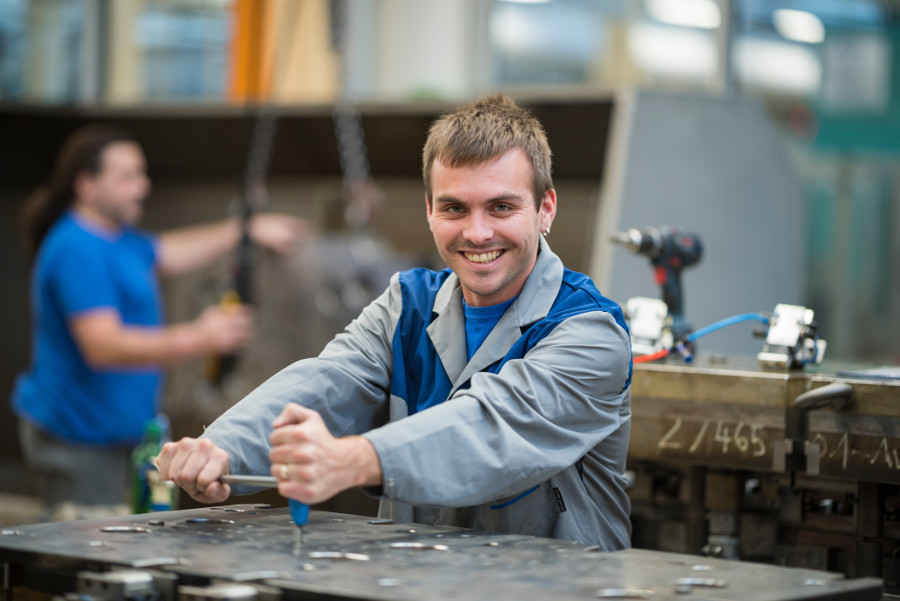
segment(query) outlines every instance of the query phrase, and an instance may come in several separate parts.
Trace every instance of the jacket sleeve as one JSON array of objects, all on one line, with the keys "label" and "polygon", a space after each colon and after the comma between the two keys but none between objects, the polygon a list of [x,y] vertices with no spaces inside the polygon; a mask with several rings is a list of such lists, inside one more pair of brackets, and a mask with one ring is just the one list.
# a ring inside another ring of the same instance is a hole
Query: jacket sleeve
[{"label": "jacket sleeve", "polygon": [[[400,313],[402,301],[398,277],[395,273],[387,290],[328,344],[318,357],[297,361],[274,375],[217,419],[202,435],[229,453],[231,472],[237,474],[269,474],[269,456],[272,423],[288,402],[296,402],[320,413],[333,436],[362,433],[386,423],[392,363],[391,342]],[[237,487],[236,493],[250,492]]]},{"label": "jacket sleeve", "polygon": [[383,494],[390,499],[422,506],[473,506],[520,492],[569,467],[621,426],[630,414],[630,390],[628,383],[631,353],[628,334],[607,312],[595,311],[571,317],[560,324],[521,359],[510,361],[496,374],[480,373],[473,376],[469,389],[459,391],[446,402],[365,434],[378,453],[384,475]]}]

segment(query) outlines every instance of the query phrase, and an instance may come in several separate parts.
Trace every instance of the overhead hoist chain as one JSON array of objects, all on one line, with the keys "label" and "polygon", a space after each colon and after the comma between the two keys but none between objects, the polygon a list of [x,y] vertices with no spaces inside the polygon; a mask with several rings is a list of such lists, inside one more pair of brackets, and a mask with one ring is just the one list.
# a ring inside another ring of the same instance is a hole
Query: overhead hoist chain
[{"label": "overhead hoist chain", "polygon": [[[253,251],[250,233],[250,225],[253,214],[265,206],[268,195],[266,185],[267,176],[277,130],[277,113],[270,105],[260,104],[253,110],[254,118],[241,185],[241,194],[239,200],[239,219],[241,234],[226,290],[221,297],[220,303],[224,306],[235,306],[239,304],[251,304],[253,300]],[[234,372],[238,359],[238,353],[208,357],[205,366],[206,378],[213,386],[220,387],[227,376]]]},{"label": "overhead hoist chain", "polygon": [[350,97],[350,89],[348,61],[348,20],[349,2],[345,0],[331,0],[332,40],[338,59],[338,77],[340,88],[334,106],[333,119],[342,175],[342,183],[347,202],[345,218],[349,226],[355,230],[363,230],[371,226],[379,205],[383,202],[383,193],[372,180],[366,142],[360,114]]}]

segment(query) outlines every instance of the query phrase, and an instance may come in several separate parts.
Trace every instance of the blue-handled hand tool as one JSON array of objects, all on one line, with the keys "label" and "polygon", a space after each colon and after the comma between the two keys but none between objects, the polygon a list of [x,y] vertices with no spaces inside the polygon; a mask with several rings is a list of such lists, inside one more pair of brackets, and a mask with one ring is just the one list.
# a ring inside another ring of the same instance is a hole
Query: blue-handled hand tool
[{"label": "blue-handled hand tool", "polygon": [[[300,555],[303,539],[303,527],[307,524],[309,516],[309,505],[289,498],[289,506],[292,519],[297,528],[293,553],[295,557]],[[233,484],[266,488],[277,487],[278,481],[275,477],[269,476],[258,476],[236,475],[228,474],[220,477],[219,480],[225,484]]]}]

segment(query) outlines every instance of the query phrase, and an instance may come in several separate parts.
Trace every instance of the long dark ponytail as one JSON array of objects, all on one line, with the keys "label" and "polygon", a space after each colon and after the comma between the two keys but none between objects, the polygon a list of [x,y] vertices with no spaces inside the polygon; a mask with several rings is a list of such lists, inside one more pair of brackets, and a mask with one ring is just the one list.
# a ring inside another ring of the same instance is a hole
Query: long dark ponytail
[{"label": "long dark ponytail", "polygon": [[115,126],[104,124],[93,124],[82,127],[69,136],[59,153],[49,182],[33,191],[25,203],[22,214],[23,233],[30,258],[34,259],[43,240],[50,229],[72,204],[75,196],[74,185],[77,178],[81,173],[96,174],[100,171],[102,153],[108,145],[119,142],[136,142],[134,136],[128,132]]}]

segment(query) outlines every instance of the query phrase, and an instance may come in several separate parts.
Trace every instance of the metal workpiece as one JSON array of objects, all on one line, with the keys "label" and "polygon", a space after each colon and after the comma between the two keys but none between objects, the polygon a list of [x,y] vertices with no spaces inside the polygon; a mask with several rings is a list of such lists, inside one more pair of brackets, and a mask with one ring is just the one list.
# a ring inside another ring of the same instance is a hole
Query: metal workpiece
[{"label": "metal workpiece", "polygon": [[[420,600],[453,598],[509,600],[550,596],[556,601],[605,598],[690,599],[748,601],[838,600],[877,601],[881,598],[881,581],[873,578],[848,580],[834,573],[703,558],[702,574],[697,573],[698,557],[635,549],[606,553],[572,542],[420,524],[374,525],[367,517],[311,511],[305,547],[300,558],[291,555],[294,526],[287,508],[235,506],[222,521],[223,508],[206,508],[113,518],[22,526],[0,535],[0,561],[7,566],[9,586],[57,594],[75,592],[78,575],[86,570],[111,574],[160,561],[149,569],[176,579],[178,596],[188,599],[313,599]],[[145,588],[152,579],[132,575],[111,580]],[[160,601],[174,601],[171,594],[159,596]]]}]

